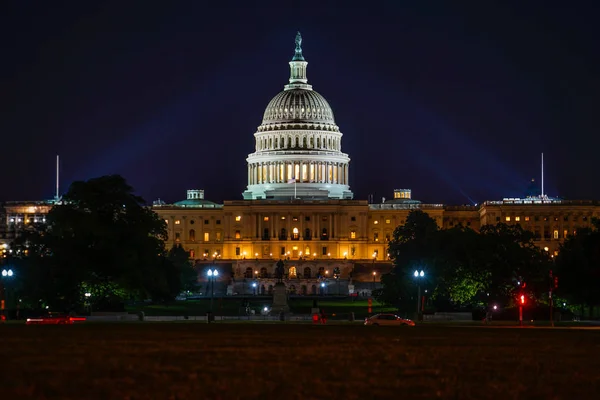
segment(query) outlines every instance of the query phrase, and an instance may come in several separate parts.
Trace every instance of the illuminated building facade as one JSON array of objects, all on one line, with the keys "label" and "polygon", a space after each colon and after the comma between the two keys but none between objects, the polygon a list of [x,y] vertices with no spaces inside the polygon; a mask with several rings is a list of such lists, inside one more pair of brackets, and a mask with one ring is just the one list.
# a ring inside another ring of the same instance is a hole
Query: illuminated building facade
[{"label": "illuminated building facade", "polygon": [[[536,234],[536,244],[554,255],[565,237],[590,224],[592,217],[600,217],[600,203],[592,201],[565,201],[534,193],[524,198],[485,202],[477,206],[451,206],[440,204],[424,204],[412,198],[411,189],[396,189],[392,198],[376,204],[354,199],[348,181],[350,158],[341,149],[342,136],[329,103],[308,84],[306,72],[307,63],[302,54],[301,39],[298,34],[288,85],[267,105],[261,124],[254,135],[256,142],[254,152],[247,156],[248,184],[242,200],[231,200],[218,204],[205,199],[203,190],[188,190],[186,199],[172,204],[156,201],[152,209],[167,223],[168,231],[167,249],[180,244],[197,263],[202,281],[206,279],[204,271],[216,263],[221,270],[220,280],[227,285],[229,294],[253,294],[268,293],[274,285],[275,265],[279,259],[285,260],[285,283],[290,293],[305,294],[346,294],[359,291],[368,292],[378,285],[380,276],[392,268],[386,252],[395,227],[404,224],[410,211],[419,209],[429,214],[442,229],[462,225],[478,231],[482,225],[500,223],[519,224]],[[29,223],[44,222],[44,215],[54,203],[35,202],[21,203],[5,203],[4,226],[8,240]]]},{"label": "illuminated building facade", "polygon": [[222,204],[213,203],[193,195],[201,191],[188,191],[188,199],[174,204],[154,204],[154,210],[167,222],[169,235],[167,246],[181,245],[201,264],[219,263],[233,274],[228,292],[244,294],[269,292],[274,284],[275,263],[280,259],[285,260],[286,284],[290,293],[311,294],[326,292],[343,294],[361,290],[368,291],[377,285],[380,275],[391,269],[386,247],[396,226],[404,224],[410,210],[419,209],[433,217],[440,228],[450,228],[459,224],[477,230],[484,224],[518,223],[536,233],[538,245],[554,254],[565,237],[579,227],[588,225],[592,216],[599,216],[600,204],[593,202],[569,202],[542,196],[486,202],[478,206],[449,206],[441,204],[425,204],[413,199],[411,189],[396,189],[392,199],[374,205],[364,200],[354,200],[348,184],[349,157],[341,151],[341,135],[328,102],[307,83],[306,62],[302,54],[301,37],[297,35],[295,55],[290,63],[291,73],[289,83],[267,106],[262,123],[254,135],[256,140],[255,152],[248,156],[248,186],[241,200],[226,201]]}]

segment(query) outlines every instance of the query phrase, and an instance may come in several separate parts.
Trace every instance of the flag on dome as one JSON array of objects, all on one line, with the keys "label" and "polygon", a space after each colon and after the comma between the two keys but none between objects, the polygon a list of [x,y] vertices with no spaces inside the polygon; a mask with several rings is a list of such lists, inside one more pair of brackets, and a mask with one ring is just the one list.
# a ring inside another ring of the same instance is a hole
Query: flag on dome
[{"label": "flag on dome", "polygon": [[288,180],[288,184],[295,183],[296,183],[296,179],[294,178],[292,178]]}]

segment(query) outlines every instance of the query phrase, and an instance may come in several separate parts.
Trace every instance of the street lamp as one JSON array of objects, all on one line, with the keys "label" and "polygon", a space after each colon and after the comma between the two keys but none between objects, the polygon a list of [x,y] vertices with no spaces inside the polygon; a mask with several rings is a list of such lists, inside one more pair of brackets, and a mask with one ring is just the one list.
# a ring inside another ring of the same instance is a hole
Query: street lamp
[{"label": "street lamp", "polygon": [[252,284],[253,291],[253,295],[256,295],[256,292],[257,284],[258,283],[254,282]]},{"label": "street lamp", "polygon": [[[3,279],[0,279],[0,309],[2,317],[2,319],[5,319],[5,289],[3,281]],[[12,269],[3,269],[1,275],[2,273],[2,278],[9,278],[13,276],[13,272]]]},{"label": "street lamp", "polygon": [[419,321],[422,320],[422,314],[421,293],[421,279],[424,278],[425,274],[423,270],[419,271],[415,269],[414,274],[413,274],[417,281],[418,290],[417,305],[417,318]]},{"label": "street lamp", "polygon": [[211,286],[211,290],[210,309],[210,316],[208,317],[208,321],[209,323],[212,317],[213,308],[214,288],[214,282],[217,277],[218,277],[219,273],[217,269],[215,268],[214,270],[209,268],[207,272],[209,282]]},{"label": "street lamp", "polygon": [[375,284],[377,272],[375,271],[372,272],[373,278],[373,286],[372,290],[376,289],[375,288]]}]

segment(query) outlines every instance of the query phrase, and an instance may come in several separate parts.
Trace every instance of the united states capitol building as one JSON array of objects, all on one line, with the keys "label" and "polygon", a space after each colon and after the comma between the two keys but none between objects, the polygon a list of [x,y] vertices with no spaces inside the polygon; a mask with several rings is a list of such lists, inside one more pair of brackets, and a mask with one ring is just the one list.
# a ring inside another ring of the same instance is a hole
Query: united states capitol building
[{"label": "united states capitol building", "polygon": [[[253,152],[247,156],[248,184],[242,199],[225,201],[221,204],[209,201],[203,189],[189,189],[185,199],[171,204],[155,201],[152,208],[168,224],[167,248],[181,245],[196,263],[201,281],[205,281],[204,270],[216,266],[221,272],[220,277],[230,295],[268,293],[273,289],[276,264],[281,258],[285,264],[285,283],[289,294],[344,294],[370,290],[378,285],[380,276],[391,269],[387,247],[396,227],[403,224],[411,210],[419,209],[429,214],[441,228],[449,228],[461,224],[477,231],[482,225],[502,223],[518,224],[535,233],[537,245],[555,256],[565,237],[590,224],[592,217],[600,217],[600,203],[595,201],[568,201],[549,197],[542,194],[485,202],[476,206],[452,206],[441,204],[424,204],[414,199],[410,189],[396,189],[391,198],[378,204],[355,198],[348,181],[351,157],[342,151],[343,135],[327,100],[314,90],[307,77],[307,62],[302,53],[301,38],[298,33],[294,57],[289,63],[291,77],[280,93],[276,94],[266,107],[261,124],[254,133],[256,144]],[[49,204],[30,202],[8,202],[2,207],[4,227],[0,227],[0,246],[9,241],[27,221],[43,218]]]}]

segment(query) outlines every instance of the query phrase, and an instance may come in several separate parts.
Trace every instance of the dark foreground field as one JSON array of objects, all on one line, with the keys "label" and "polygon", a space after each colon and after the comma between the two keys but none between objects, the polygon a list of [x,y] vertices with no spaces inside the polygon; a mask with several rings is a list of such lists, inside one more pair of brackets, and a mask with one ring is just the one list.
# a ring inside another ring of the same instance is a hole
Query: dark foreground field
[{"label": "dark foreground field", "polygon": [[170,324],[136,323],[130,324],[87,324],[71,326],[36,326],[10,325],[0,326],[0,399],[312,399],[452,398],[457,399],[583,399],[600,398],[600,331],[453,327],[382,328],[345,325],[207,324],[192,323]]}]

